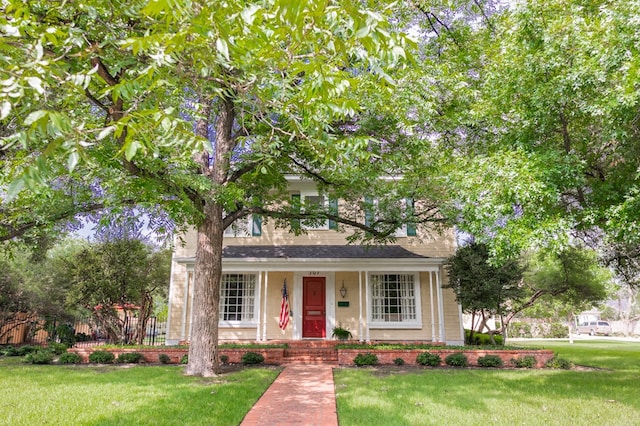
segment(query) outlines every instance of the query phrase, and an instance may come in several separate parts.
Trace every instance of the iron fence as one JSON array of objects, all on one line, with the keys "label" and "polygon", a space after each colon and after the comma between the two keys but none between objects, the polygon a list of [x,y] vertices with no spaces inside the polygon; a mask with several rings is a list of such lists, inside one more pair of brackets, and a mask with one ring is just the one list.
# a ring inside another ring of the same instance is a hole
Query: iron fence
[{"label": "iron fence", "polygon": [[[72,324],[51,322],[47,323],[44,319],[33,317],[26,317],[22,318],[11,318],[0,325],[0,345],[45,345],[52,341],[70,343],[77,347],[84,347],[114,343],[100,329],[85,321],[77,321]],[[144,345],[158,346],[166,344],[166,322],[159,321],[157,317],[150,317],[147,322],[143,341]],[[133,344],[134,333],[138,324],[138,318],[133,316],[127,316],[123,318],[124,324],[124,344]]]}]

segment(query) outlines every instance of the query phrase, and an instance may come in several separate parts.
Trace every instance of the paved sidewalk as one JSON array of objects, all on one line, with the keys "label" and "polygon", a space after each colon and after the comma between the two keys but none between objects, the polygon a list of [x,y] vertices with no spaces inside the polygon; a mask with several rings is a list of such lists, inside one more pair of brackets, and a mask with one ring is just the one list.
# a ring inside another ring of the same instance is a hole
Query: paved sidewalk
[{"label": "paved sidewalk", "polygon": [[338,426],[336,410],[335,395],[332,366],[324,365],[291,365],[286,367],[249,412],[244,419],[240,426],[266,426],[283,425],[326,426]]}]

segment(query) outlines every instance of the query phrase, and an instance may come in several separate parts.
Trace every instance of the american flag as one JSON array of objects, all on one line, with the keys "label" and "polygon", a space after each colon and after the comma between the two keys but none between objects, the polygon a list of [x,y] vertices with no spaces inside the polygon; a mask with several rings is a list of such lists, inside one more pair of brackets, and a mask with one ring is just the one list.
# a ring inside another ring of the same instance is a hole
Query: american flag
[{"label": "american flag", "polygon": [[285,330],[288,324],[289,320],[289,306],[287,289],[286,284],[286,279],[285,279],[282,291],[281,312],[280,310],[279,325],[280,329]]}]

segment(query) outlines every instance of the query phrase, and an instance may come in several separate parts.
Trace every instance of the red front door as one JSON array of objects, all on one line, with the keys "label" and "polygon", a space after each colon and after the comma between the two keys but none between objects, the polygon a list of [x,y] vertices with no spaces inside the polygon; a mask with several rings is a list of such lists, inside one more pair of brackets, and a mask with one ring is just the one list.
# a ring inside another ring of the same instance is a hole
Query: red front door
[{"label": "red front door", "polygon": [[325,289],[325,277],[303,277],[303,325],[302,338],[322,338],[326,337],[326,330],[325,326],[326,322]]}]

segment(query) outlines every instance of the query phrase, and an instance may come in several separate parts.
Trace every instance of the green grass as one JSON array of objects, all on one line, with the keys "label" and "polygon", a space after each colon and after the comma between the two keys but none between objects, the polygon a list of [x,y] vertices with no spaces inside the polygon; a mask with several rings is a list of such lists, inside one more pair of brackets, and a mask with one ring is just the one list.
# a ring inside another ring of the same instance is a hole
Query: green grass
[{"label": "green grass", "polygon": [[640,344],[590,341],[572,345],[560,342],[533,342],[526,345],[553,349],[562,357],[581,365],[592,366],[606,370],[494,370],[472,369],[421,369],[389,368],[339,369],[334,372],[340,425],[362,425],[373,424],[396,425],[440,425],[445,424],[468,425],[621,425],[640,424]]},{"label": "green grass", "polygon": [[21,364],[21,358],[0,358],[0,425],[70,424],[81,425],[237,425],[278,374],[280,370],[263,368],[252,368],[207,379],[184,376],[182,366],[145,366],[125,367],[119,366],[97,367],[84,365],[78,366],[59,366],[55,365],[37,366]]}]

